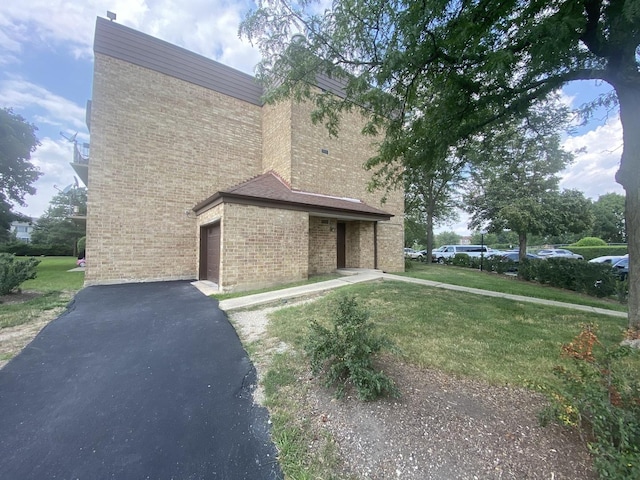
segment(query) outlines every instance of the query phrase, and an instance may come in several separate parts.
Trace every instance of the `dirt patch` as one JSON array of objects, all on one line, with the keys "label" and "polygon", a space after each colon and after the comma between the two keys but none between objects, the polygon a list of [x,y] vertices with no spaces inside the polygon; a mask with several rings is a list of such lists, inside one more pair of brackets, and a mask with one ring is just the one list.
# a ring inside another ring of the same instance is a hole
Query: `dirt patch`
[{"label": "dirt patch", "polygon": [[525,389],[491,386],[478,381],[450,376],[434,370],[420,369],[410,365],[386,361],[384,369],[402,389],[401,399],[363,403],[351,397],[336,401],[315,379],[310,379],[314,384],[308,399],[322,427],[329,430],[339,447],[346,471],[361,478],[380,479],[400,478],[408,480],[441,479],[583,479],[596,478],[592,471],[591,460],[585,446],[574,432],[558,426],[540,427],[536,414],[547,404],[545,398]]},{"label": "dirt patch", "polygon": [[22,303],[42,295],[41,293],[32,291],[22,291],[20,292],[12,293],[5,295],[0,295],[0,304],[5,304],[5,305]]},{"label": "dirt patch", "polygon": [[[298,380],[306,384],[307,393],[300,408],[301,415],[311,416],[318,431],[329,431],[337,447],[342,461],[344,475],[365,479],[441,480],[474,479],[558,479],[582,480],[596,478],[586,447],[575,432],[558,426],[540,427],[537,416],[547,403],[545,398],[525,389],[492,386],[485,383],[400,363],[387,358],[383,363],[384,369],[401,388],[402,398],[365,403],[350,396],[337,401],[319,380],[310,376]],[[268,363],[268,351],[282,347],[277,340],[266,337],[267,315],[278,307],[266,310],[234,313],[232,319],[244,341],[261,341],[260,352],[252,357],[260,378]],[[257,388],[258,397],[263,393]]]},{"label": "dirt patch", "polygon": [[[0,329],[0,370],[27,345],[28,345],[47,324],[57,317],[64,311],[66,307],[61,307],[41,312],[33,321],[19,325]],[[23,292],[23,293],[0,297],[1,300],[7,297],[11,297],[10,301],[4,304],[24,302],[41,294],[34,292]],[[68,300],[72,299],[72,294],[65,294]]]}]

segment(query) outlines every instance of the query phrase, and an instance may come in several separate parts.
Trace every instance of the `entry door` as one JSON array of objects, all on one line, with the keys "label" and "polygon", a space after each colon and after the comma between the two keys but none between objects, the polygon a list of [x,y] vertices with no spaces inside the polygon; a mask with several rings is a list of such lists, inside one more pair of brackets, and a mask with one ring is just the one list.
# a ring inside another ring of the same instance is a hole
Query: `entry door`
[{"label": "entry door", "polygon": [[346,268],[346,223],[337,223],[337,268]]},{"label": "entry door", "polygon": [[220,260],[220,223],[213,225],[201,228],[201,254],[200,279],[211,281],[215,283],[219,283]]}]

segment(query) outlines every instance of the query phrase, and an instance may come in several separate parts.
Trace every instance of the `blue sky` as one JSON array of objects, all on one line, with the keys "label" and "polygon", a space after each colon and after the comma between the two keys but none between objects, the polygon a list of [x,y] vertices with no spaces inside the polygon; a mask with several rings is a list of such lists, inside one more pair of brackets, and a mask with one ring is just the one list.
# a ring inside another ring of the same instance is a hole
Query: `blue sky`
[{"label": "blue sky", "polygon": [[[17,210],[36,218],[45,211],[52,197],[57,193],[54,185],[61,189],[74,182],[74,172],[69,163],[72,158],[72,146],[60,133],[70,136],[77,132],[78,142],[89,142],[89,133],[85,124],[85,102],[91,98],[93,63],[92,45],[96,16],[106,17],[107,9],[117,13],[117,22],[178,45],[251,74],[260,57],[257,50],[236,35],[240,20],[251,5],[250,1],[200,0],[111,0],[48,0],[13,0],[0,3],[0,107],[10,107],[37,126],[41,145],[33,155],[33,161],[44,174],[36,184],[37,194],[26,198],[27,206]],[[617,113],[607,116],[602,113],[564,142],[568,150],[586,149],[562,175],[561,188],[577,188],[593,199],[608,192],[624,193],[614,179],[622,149],[622,135]],[[588,81],[568,85],[563,92],[566,101],[576,107],[593,97],[594,93],[608,89]],[[453,230],[463,235],[467,230],[463,219],[460,223],[443,226],[439,230]]]}]

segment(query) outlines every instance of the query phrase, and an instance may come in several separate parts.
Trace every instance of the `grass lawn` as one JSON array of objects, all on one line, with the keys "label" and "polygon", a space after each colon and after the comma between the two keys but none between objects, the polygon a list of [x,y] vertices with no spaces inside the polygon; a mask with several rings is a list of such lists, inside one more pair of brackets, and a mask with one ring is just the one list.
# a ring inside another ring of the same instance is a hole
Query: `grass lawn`
[{"label": "grass lawn", "polygon": [[600,338],[606,345],[620,342],[627,320],[562,308],[544,306],[432,288],[398,282],[385,281],[372,284],[363,284],[343,288],[316,302],[275,312],[269,326],[271,334],[301,350],[307,334],[310,319],[325,321],[330,317],[336,298],[345,295],[355,295],[360,304],[368,309],[375,324],[400,348],[402,360],[418,366],[434,368],[456,375],[471,376],[495,384],[508,384],[522,386],[553,384],[556,380],[551,370],[560,362],[560,346],[570,341],[579,333],[582,324],[594,323],[600,326]]},{"label": "grass lawn", "polygon": [[20,287],[23,292],[35,292],[39,294],[23,302],[0,304],[0,328],[15,326],[27,323],[37,318],[42,312],[65,307],[72,295],[82,287],[85,273],[68,271],[76,266],[76,257],[42,257],[38,269],[37,278],[24,282]]},{"label": "grass lawn", "polygon": [[[290,350],[275,354],[263,378],[266,400],[273,421],[272,434],[279,449],[282,469],[289,478],[337,478],[335,467],[339,463],[332,438],[322,438],[324,431],[310,424],[307,418],[312,418],[305,400],[305,383],[298,380],[309,374],[303,347],[307,337],[309,322],[314,319],[327,325],[340,296],[356,296],[359,304],[368,310],[377,329],[391,339],[400,350],[391,357],[408,364],[439,370],[455,376],[470,377],[497,385],[508,385],[552,391],[560,384],[553,372],[554,367],[568,361],[561,357],[561,346],[573,340],[585,324],[597,324],[599,337],[604,346],[619,343],[627,323],[626,319],[567,309],[482,296],[386,280],[378,282],[348,286],[332,292],[319,300],[303,305],[285,308],[272,313],[267,329],[272,342],[283,341],[292,346]],[[581,296],[568,295],[533,284],[499,279],[486,280],[487,275],[476,271],[448,267],[424,274],[430,279],[486,289],[490,281],[496,290],[536,297],[542,289],[542,297],[557,300],[578,303]],[[627,359],[632,372],[640,370],[640,354]],[[315,442],[322,451],[308,447]],[[517,288],[510,289],[506,283],[517,284]]]},{"label": "grass lawn", "polygon": [[411,262],[412,268],[400,275],[456,285],[525,296],[529,296],[568,303],[572,303],[613,310],[626,312],[628,307],[612,299],[601,299],[570,291],[520,280],[513,276],[501,275],[489,272],[480,272],[474,269],[435,264],[426,264],[418,262]]}]

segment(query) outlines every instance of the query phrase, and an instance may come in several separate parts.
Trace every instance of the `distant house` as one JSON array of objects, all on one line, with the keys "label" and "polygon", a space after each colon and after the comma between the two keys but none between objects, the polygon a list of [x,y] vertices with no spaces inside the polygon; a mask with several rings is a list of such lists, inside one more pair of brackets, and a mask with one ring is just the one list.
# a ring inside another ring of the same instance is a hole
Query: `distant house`
[{"label": "distant house", "polygon": [[[382,204],[382,192],[370,192],[367,187],[371,175],[362,168],[365,161],[376,153],[370,139],[359,134],[365,118],[356,111],[344,117],[339,138],[330,138],[325,128],[311,124],[309,104],[286,101],[273,105],[262,104],[262,90],[254,78],[217,62],[113,22],[98,18],[96,23],[93,92],[87,117],[91,135],[91,158],[77,166],[87,178],[88,204],[86,252],[88,263],[85,279],[86,284],[183,279],[205,279],[216,283],[222,291],[245,290],[296,281],[342,268],[374,268],[390,271],[403,271],[403,191],[392,192]],[[322,78],[317,87],[334,92],[335,82]]]},{"label": "distant house", "polygon": [[10,225],[10,233],[15,234],[16,240],[27,243],[31,243],[31,235],[33,231],[34,227],[33,221],[13,221]]}]

